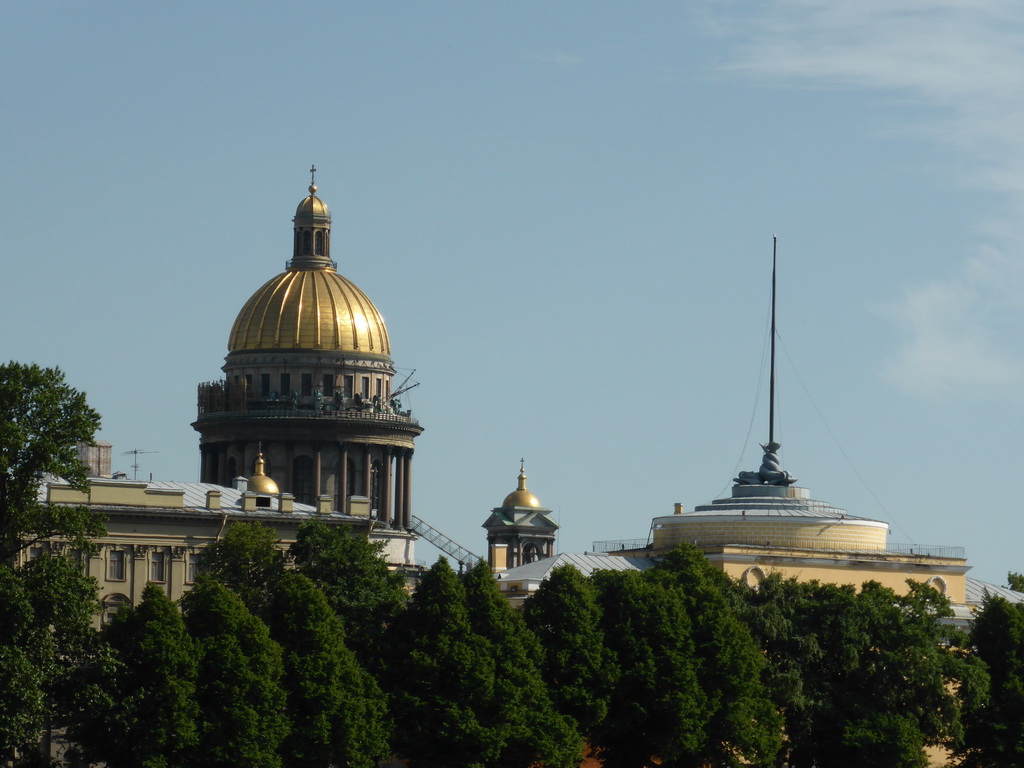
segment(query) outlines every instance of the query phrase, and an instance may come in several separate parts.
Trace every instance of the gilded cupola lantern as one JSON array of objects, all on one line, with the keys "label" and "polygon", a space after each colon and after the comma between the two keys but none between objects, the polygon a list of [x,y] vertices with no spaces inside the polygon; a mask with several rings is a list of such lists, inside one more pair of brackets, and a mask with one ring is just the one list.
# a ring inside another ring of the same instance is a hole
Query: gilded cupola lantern
[{"label": "gilded cupola lantern", "polygon": [[293,256],[288,266],[292,268],[315,268],[322,267],[337,268],[330,256],[330,238],[331,218],[329,210],[325,203],[316,196],[315,173],[317,169],[313,165],[310,170],[311,176],[311,183],[308,189],[310,194],[299,203],[293,220],[294,226],[294,239]]},{"label": "gilded cupola lantern", "polygon": [[487,532],[489,565],[494,573],[553,556],[556,533],[559,527],[552,517],[551,509],[542,508],[537,497],[526,488],[525,462],[521,458],[517,489],[506,496],[501,506],[493,509],[483,526]]}]

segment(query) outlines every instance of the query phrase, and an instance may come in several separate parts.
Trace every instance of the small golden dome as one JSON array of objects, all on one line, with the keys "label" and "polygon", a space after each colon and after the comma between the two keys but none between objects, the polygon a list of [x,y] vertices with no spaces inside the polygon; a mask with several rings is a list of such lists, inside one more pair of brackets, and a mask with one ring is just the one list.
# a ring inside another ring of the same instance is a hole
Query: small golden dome
[{"label": "small golden dome", "polygon": [[273,278],[256,291],[238,314],[229,338],[228,347],[230,352],[278,349],[303,349],[332,350],[390,357],[390,346],[388,333],[380,313],[367,296],[354,284],[330,268],[315,269],[291,269]]},{"label": "small golden dome", "polygon": [[527,507],[540,508],[540,503],[536,496],[529,492],[526,487],[526,476],[524,468],[524,460],[521,458],[521,469],[518,478],[518,488],[507,496],[502,504],[502,508],[519,507]]},{"label": "small golden dome", "polygon": [[265,462],[262,453],[258,453],[256,461],[254,474],[249,478],[247,486],[248,491],[261,495],[269,496],[278,495],[279,491],[278,485],[268,475],[264,474],[265,466]]},{"label": "small golden dome", "polygon": [[316,197],[315,193],[318,188],[314,185],[309,186],[310,195],[304,198],[297,207],[295,215],[297,217],[312,216],[330,218],[330,213],[328,207],[320,198]]}]

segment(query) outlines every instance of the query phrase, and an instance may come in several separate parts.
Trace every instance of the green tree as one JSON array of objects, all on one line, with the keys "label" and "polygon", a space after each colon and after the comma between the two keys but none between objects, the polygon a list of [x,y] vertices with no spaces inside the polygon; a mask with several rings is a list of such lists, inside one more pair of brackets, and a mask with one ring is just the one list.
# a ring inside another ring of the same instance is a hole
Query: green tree
[{"label": "green tree", "polygon": [[348,646],[354,650],[365,668],[375,672],[379,669],[380,649],[386,628],[397,616],[407,601],[403,575],[390,570],[381,556],[381,544],[370,542],[366,535],[345,528],[329,527],[321,521],[313,520],[300,526],[290,553],[299,572],[310,578],[326,595],[329,603],[345,624]]},{"label": "green tree", "polygon": [[75,708],[79,669],[94,658],[96,645],[91,619],[98,607],[95,582],[84,575],[78,565],[68,557],[46,553],[16,570],[0,565],[0,689],[6,693],[0,698],[0,753],[31,752],[44,725],[62,727],[70,722]]},{"label": "green tree", "polygon": [[266,616],[272,638],[282,646],[284,671],[283,686],[287,696],[287,709],[292,729],[282,746],[284,768],[344,766],[372,768],[389,753],[385,698],[374,679],[363,670],[344,641],[345,632],[341,621],[329,606],[322,592],[306,576],[291,571],[283,575],[274,587]]},{"label": "green tree", "polygon": [[1009,572],[1007,575],[1007,583],[1010,589],[1020,592],[1024,592],[1024,574],[1013,572]]},{"label": "green tree", "polygon": [[99,416],[86,402],[85,395],[66,384],[63,372],[59,369],[10,362],[0,367],[0,564],[8,563],[19,551],[52,537],[60,537],[80,549],[88,549],[88,539],[104,533],[102,518],[87,507],[68,505],[49,505],[39,500],[38,490],[44,474],[56,475],[80,491],[88,488],[86,470],[78,459],[77,442],[92,443],[99,424]]},{"label": "green tree", "polygon": [[762,683],[764,661],[749,629],[739,616],[730,597],[732,585],[724,574],[713,567],[701,551],[692,546],[684,545],[665,556],[659,564],[644,575],[649,579],[676,593],[684,606],[691,623],[697,664],[697,677],[705,700],[705,740],[695,755],[697,764],[727,765],[732,766],[757,762],[770,762],[780,750],[781,720]]},{"label": "green tree", "polygon": [[597,571],[593,576],[602,610],[601,624],[607,648],[613,653],[618,671],[609,700],[609,711],[604,721],[591,732],[591,747],[607,768],[644,768],[655,765],[670,766],[697,765],[695,759],[705,741],[706,697],[699,684],[696,653],[689,616],[677,590],[669,589],[634,572]]},{"label": "green tree", "polygon": [[0,757],[7,757],[37,740],[47,712],[46,684],[52,656],[52,645],[45,633],[41,633],[23,583],[11,569],[0,567],[0,689],[6,694],[0,698]]},{"label": "green tree", "polygon": [[541,672],[557,710],[573,718],[582,734],[588,736],[607,714],[610,691],[617,672],[611,652],[605,647],[596,590],[591,582],[582,576],[575,567],[565,564],[553,569],[540,587],[524,604],[524,617],[528,627],[538,639],[542,654],[540,662]]},{"label": "green tree", "polygon": [[284,572],[283,553],[277,548],[278,538],[274,529],[259,523],[240,522],[229,525],[223,537],[212,543],[204,550],[203,571],[215,580],[233,590],[254,614],[263,617],[273,588]]},{"label": "green tree", "polygon": [[463,585],[442,557],[423,577],[406,610],[398,615],[390,627],[385,682],[391,698],[395,729],[393,744],[398,754],[408,759],[412,768],[487,768],[495,764],[504,747],[499,734],[487,724],[495,697],[495,663],[485,640],[471,630]]},{"label": "green tree", "polygon": [[81,721],[71,732],[72,739],[79,743],[92,761],[102,762],[113,768],[184,768],[193,764],[198,735],[197,721],[200,714],[195,701],[197,670],[195,648],[177,608],[157,585],[149,584],[144,591],[142,600],[136,608],[123,608],[103,630],[109,653],[91,670],[92,681]]},{"label": "green tree", "polygon": [[186,626],[196,645],[198,654],[196,701],[200,710],[199,741],[192,764],[196,768],[280,768],[279,746],[289,731],[285,711],[286,697],[280,683],[283,672],[280,647],[270,637],[266,625],[251,613],[235,593],[205,574],[198,577],[192,589],[182,600]]},{"label": "green tree", "polygon": [[30,752],[44,724],[58,726],[67,724],[76,672],[94,650],[91,616],[97,610],[96,587],[69,558],[51,550],[21,567],[13,567],[18,552],[55,537],[82,551],[91,549],[89,538],[103,533],[102,518],[84,506],[50,505],[40,500],[40,486],[46,475],[57,475],[81,491],[88,488],[87,474],[77,455],[77,442],[92,443],[99,421],[97,413],[87,405],[84,395],[67,385],[61,370],[11,362],[0,366],[0,690],[5,691],[0,708],[0,751],[10,754],[13,749]]},{"label": "green tree", "polygon": [[980,768],[1018,768],[1024,765],[1024,645],[1024,604],[1012,603],[998,596],[987,596],[975,618],[971,634],[971,643],[976,653],[986,664],[990,680],[990,699],[969,717],[966,743],[961,755],[962,765]]},{"label": "green tree", "polygon": [[469,571],[464,580],[471,630],[486,641],[494,661],[495,677],[494,702],[489,708],[490,723],[502,745],[501,753],[491,765],[497,768],[526,768],[539,763],[551,768],[576,768],[582,760],[582,740],[572,720],[556,712],[538,667],[543,655],[536,637],[530,633],[520,615],[502,595],[488,566],[481,562]]},{"label": "green tree", "polygon": [[973,706],[985,685],[979,661],[963,651],[964,636],[941,620],[951,615],[948,600],[929,587],[910,581],[907,595],[900,596],[874,582],[866,582],[859,592],[851,586],[823,585],[769,577],[748,597],[755,609],[748,613],[749,622],[769,661],[769,687],[786,721],[786,746],[782,758],[794,768],[851,768],[855,766],[925,766],[927,745],[955,748],[962,737],[964,712]]}]

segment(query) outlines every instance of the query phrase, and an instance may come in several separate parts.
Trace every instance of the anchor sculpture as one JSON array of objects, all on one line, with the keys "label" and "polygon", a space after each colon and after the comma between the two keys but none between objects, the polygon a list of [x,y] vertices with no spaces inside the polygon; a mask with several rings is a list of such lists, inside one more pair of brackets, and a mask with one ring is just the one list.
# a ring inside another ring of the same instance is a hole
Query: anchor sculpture
[{"label": "anchor sculpture", "polygon": [[757,485],[762,484],[784,486],[788,486],[797,482],[797,478],[787,471],[781,469],[781,465],[777,453],[781,445],[773,440],[765,444],[761,444],[764,453],[761,465],[757,471],[741,471],[734,482],[740,485]]}]

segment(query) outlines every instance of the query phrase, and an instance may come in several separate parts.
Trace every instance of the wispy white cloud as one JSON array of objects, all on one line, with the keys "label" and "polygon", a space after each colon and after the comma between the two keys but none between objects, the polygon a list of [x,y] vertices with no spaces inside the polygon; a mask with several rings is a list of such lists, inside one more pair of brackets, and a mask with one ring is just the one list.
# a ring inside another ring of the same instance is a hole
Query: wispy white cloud
[{"label": "wispy white cloud", "polygon": [[1024,384],[1024,356],[1020,340],[1024,330],[1024,129],[1024,4],[999,0],[860,0],[856,3],[838,3],[833,0],[777,0],[758,5],[756,13],[732,4],[716,5],[718,11],[733,10],[737,15],[718,13],[717,32],[740,40],[727,67],[747,77],[794,80],[813,87],[882,89],[929,107],[929,122],[907,127],[955,152],[962,183],[999,194],[1003,204],[987,220],[978,222],[979,243],[954,272],[908,287],[901,298],[882,310],[896,324],[900,340],[883,366],[888,379],[911,393],[939,397],[967,392],[996,393]]}]

